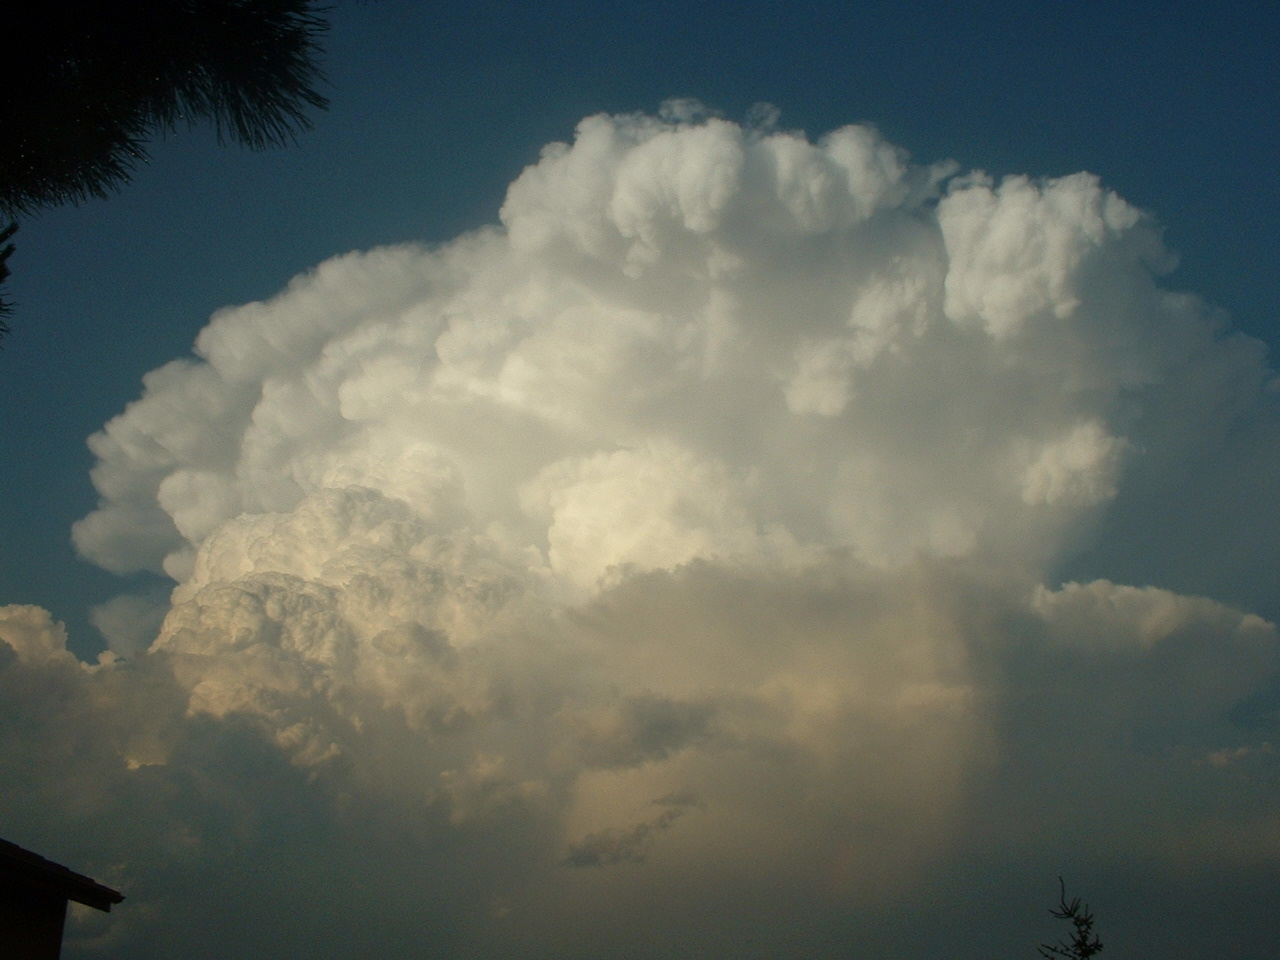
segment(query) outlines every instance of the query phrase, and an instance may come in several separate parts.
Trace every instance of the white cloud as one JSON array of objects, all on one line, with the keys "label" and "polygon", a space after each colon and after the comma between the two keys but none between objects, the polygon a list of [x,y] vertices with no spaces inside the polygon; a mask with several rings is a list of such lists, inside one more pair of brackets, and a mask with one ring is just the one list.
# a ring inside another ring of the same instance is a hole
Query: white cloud
[{"label": "white cloud", "polygon": [[1126,443],[1108,434],[1104,427],[1095,420],[1075,426],[1060,442],[1047,444],[1040,450],[1038,458],[1026,470],[1023,480],[1022,499],[1030,505],[1065,503],[1091,505],[1109,500],[1116,494],[1116,481]]},{"label": "white cloud", "polygon": [[66,629],[62,623],[53,621],[51,615],[42,608],[26,605],[10,605],[0,609],[0,637],[24,665],[39,667],[51,662],[73,659],[66,649],[67,638]]},{"label": "white cloud", "polygon": [[[84,854],[131,890],[120,950],[183,953],[191,938],[241,923],[234,908],[316,888],[338,936],[289,926],[290,948],[326,956],[395,951],[424,928],[471,956],[590,955],[606,932],[646,927],[698,939],[700,956],[738,956],[733,917],[749,902],[775,934],[804,916],[874,918],[981,848],[1009,861],[1079,855],[1142,857],[1158,871],[1176,834],[1179,862],[1201,862],[1214,834],[1200,814],[1227,775],[1274,768],[1267,732],[1231,722],[1233,707],[1266,694],[1278,666],[1275,628],[1259,617],[1204,597],[1088,577],[1053,590],[1053,572],[1090,542],[1125,557],[1113,533],[1134,511],[1126,490],[1178,489],[1189,523],[1277,524],[1263,488],[1223,515],[1202,494],[1255,463],[1276,425],[1264,356],[1196,299],[1161,290],[1154,276],[1171,265],[1152,222],[1085,174],[1048,181],[951,176],[953,165],[918,166],[868,127],[845,127],[814,143],[767,123],[748,129],[681,104],[658,116],[590,117],[511,184],[501,223],[437,248],[394,247],[330,260],[268,302],[219,311],[197,341],[198,357],[149,374],[143,396],[92,439],[101,505],[74,528],[80,551],[109,570],[164,569],[178,582],[153,644],[139,653],[154,607],[127,597],[98,608],[95,621],[124,660],[82,669],[45,611],[16,606],[0,616],[0,683],[28,718],[0,726],[6,768],[27,771],[0,811],[41,836],[35,808],[78,823]],[[1217,811],[1240,850],[1276,816],[1265,790],[1236,785]],[[1174,531],[1149,534],[1189,571],[1202,567]],[[201,892],[194,916],[173,903]]]},{"label": "white cloud", "polygon": [[[1115,494],[1133,391],[1174,378],[1192,349],[1218,356],[1208,320],[1156,288],[1146,263],[1159,257],[1159,240],[1146,220],[1087,176],[1052,181],[961,179],[939,186],[949,167],[918,168],[866,127],[845,127],[814,145],[796,134],[745,130],[730,122],[596,116],[583,122],[573,146],[557,145],[513,184],[503,211],[505,232],[484,231],[432,252],[403,248],[332,260],[269,303],[222,311],[198,341],[204,363],[172,365],[149,378],[146,395],[93,440],[103,505],[75,528],[80,550],[111,569],[161,568],[184,581],[203,540],[238,514],[288,511],[315,490],[362,484],[453,523],[503,526],[521,544],[568,556],[571,522],[609,526],[611,543],[569,579],[590,582],[609,563],[671,566],[707,551],[748,552],[753,526],[757,548],[772,550],[779,537],[810,545],[854,544],[868,559],[898,562],[916,552],[1022,551],[1039,564],[1073,544],[1078,523]],[[666,530],[626,529],[606,510],[586,518],[586,465],[674,448],[738,486],[723,508],[747,512],[713,534],[703,516]],[[648,544],[635,557],[615,546],[629,540]],[[527,509],[534,490],[557,509]]]}]

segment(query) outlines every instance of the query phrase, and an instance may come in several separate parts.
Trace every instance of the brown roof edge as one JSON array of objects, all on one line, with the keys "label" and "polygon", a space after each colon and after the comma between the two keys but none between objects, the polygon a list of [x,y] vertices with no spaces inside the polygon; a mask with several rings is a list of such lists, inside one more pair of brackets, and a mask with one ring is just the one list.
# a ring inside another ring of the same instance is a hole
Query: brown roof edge
[{"label": "brown roof edge", "polygon": [[0,879],[23,886],[42,888],[70,900],[104,911],[109,912],[112,905],[120,902],[125,898],[122,894],[66,867],[53,862],[6,840],[0,839]]}]

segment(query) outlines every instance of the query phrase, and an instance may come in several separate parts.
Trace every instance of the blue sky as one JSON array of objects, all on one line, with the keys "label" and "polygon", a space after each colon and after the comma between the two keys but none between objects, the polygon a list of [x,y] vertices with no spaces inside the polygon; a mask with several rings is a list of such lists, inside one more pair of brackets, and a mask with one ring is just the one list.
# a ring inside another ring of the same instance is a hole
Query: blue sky
[{"label": "blue sky", "polygon": [[[325,46],[331,105],[293,147],[259,153],[218,145],[208,129],[172,131],[117,196],[24,221],[8,291],[18,306],[0,361],[6,455],[0,474],[0,605],[28,605],[1,619],[2,762],[21,773],[1,806],[9,838],[127,890],[111,919],[73,916],[73,957],[189,955],[272,929],[259,948],[338,956],[586,956],[1025,955],[1056,933],[1045,915],[1061,872],[1098,908],[1104,940],[1129,957],[1267,957],[1276,939],[1278,651],[1277,380],[1277,25],[1262,5],[829,3],[428,4],[382,0],[337,5]],[[145,394],[92,453],[85,441]]]}]

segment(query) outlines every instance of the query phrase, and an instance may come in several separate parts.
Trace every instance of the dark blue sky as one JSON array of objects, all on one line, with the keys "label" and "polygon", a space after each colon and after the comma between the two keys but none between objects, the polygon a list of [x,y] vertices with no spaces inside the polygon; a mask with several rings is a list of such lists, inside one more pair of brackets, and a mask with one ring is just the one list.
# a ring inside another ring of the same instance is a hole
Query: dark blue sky
[{"label": "dark blue sky", "polygon": [[726,3],[480,3],[451,6],[385,0],[335,8],[326,56],[332,106],[294,148],[257,154],[217,144],[208,130],[179,130],[157,143],[133,183],[108,201],[50,211],[23,224],[11,290],[20,307],[0,367],[7,419],[0,524],[4,547],[0,601],[44,604],[70,623],[84,645],[83,608],[115,592],[115,580],[74,559],[68,525],[94,505],[84,439],[137,394],[140,374],[186,352],[212,310],[274,293],[294,274],[337,252],[408,240],[435,242],[495,220],[507,184],[550,140],[567,139],[580,118],[599,111],[652,111],[668,96],[693,96],[736,120],[759,100],[781,108],[783,125],[817,135],[850,121],[870,121],[923,162],[949,157],[989,172],[1053,176],[1086,169],[1161,221],[1182,263],[1168,284],[1195,291],[1228,310],[1235,326],[1273,345],[1280,341],[1274,309],[1280,246],[1277,242],[1280,90],[1273,59],[1279,29],[1263,5],[1144,4]]}]

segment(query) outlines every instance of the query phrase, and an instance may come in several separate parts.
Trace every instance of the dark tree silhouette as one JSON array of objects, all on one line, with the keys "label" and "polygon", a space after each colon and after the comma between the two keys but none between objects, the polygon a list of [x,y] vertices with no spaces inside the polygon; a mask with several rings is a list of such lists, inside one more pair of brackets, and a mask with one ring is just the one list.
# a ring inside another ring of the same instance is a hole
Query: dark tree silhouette
[{"label": "dark tree silhouette", "polygon": [[[12,223],[0,231],[0,274],[0,288],[11,273],[7,260],[14,250],[14,246],[10,241],[17,228],[16,224]],[[11,312],[12,308],[10,304],[0,298],[0,341],[10,331],[5,319]]]},{"label": "dark tree silhouette", "polygon": [[146,140],[181,125],[212,121],[220,138],[258,149],[287,143],[310,126],[308,111],[328,106],[320,92],[320,39],[327,25],[317,0],[46,0],[22,6],[22,26],[12,32],[5,56],[7,77],[0,89],[0,224],[45,207],[106,196],[128,181],[131,171],[146,158]]},{"label": "dark tree silhouette", "polygon": [[10,217],[39,207],[105,196],[127,180],[131,169],[146,158],[144,144],[151,135],[185,122],[213,121],[220,136],[256,148],[283,144],[309,126],[307,110],[328,105],[319,91],[319,39],[325,27],[315,0],[47,0],[24,8],[23,25],[5,54],[10,80],[2,89],[3,135],[0,139],[0,214]]},{"label": "dark tree silhouette", "polygon": [[1041,944],[1039,950],[1040,955],[1047,960],[1088,960],[1102,951],[1103,945],[1093,932],[1094,917],[1086,904],[1082,905],[1078,897],[1068,902],[1065,895],[1065,883],[1060,876],[1060,900],[1058,908],[1050,910],[1051,915],[1058,919],[1070,921],[1074,930],[1069,941],[1059,941],[1057,945]]}]

